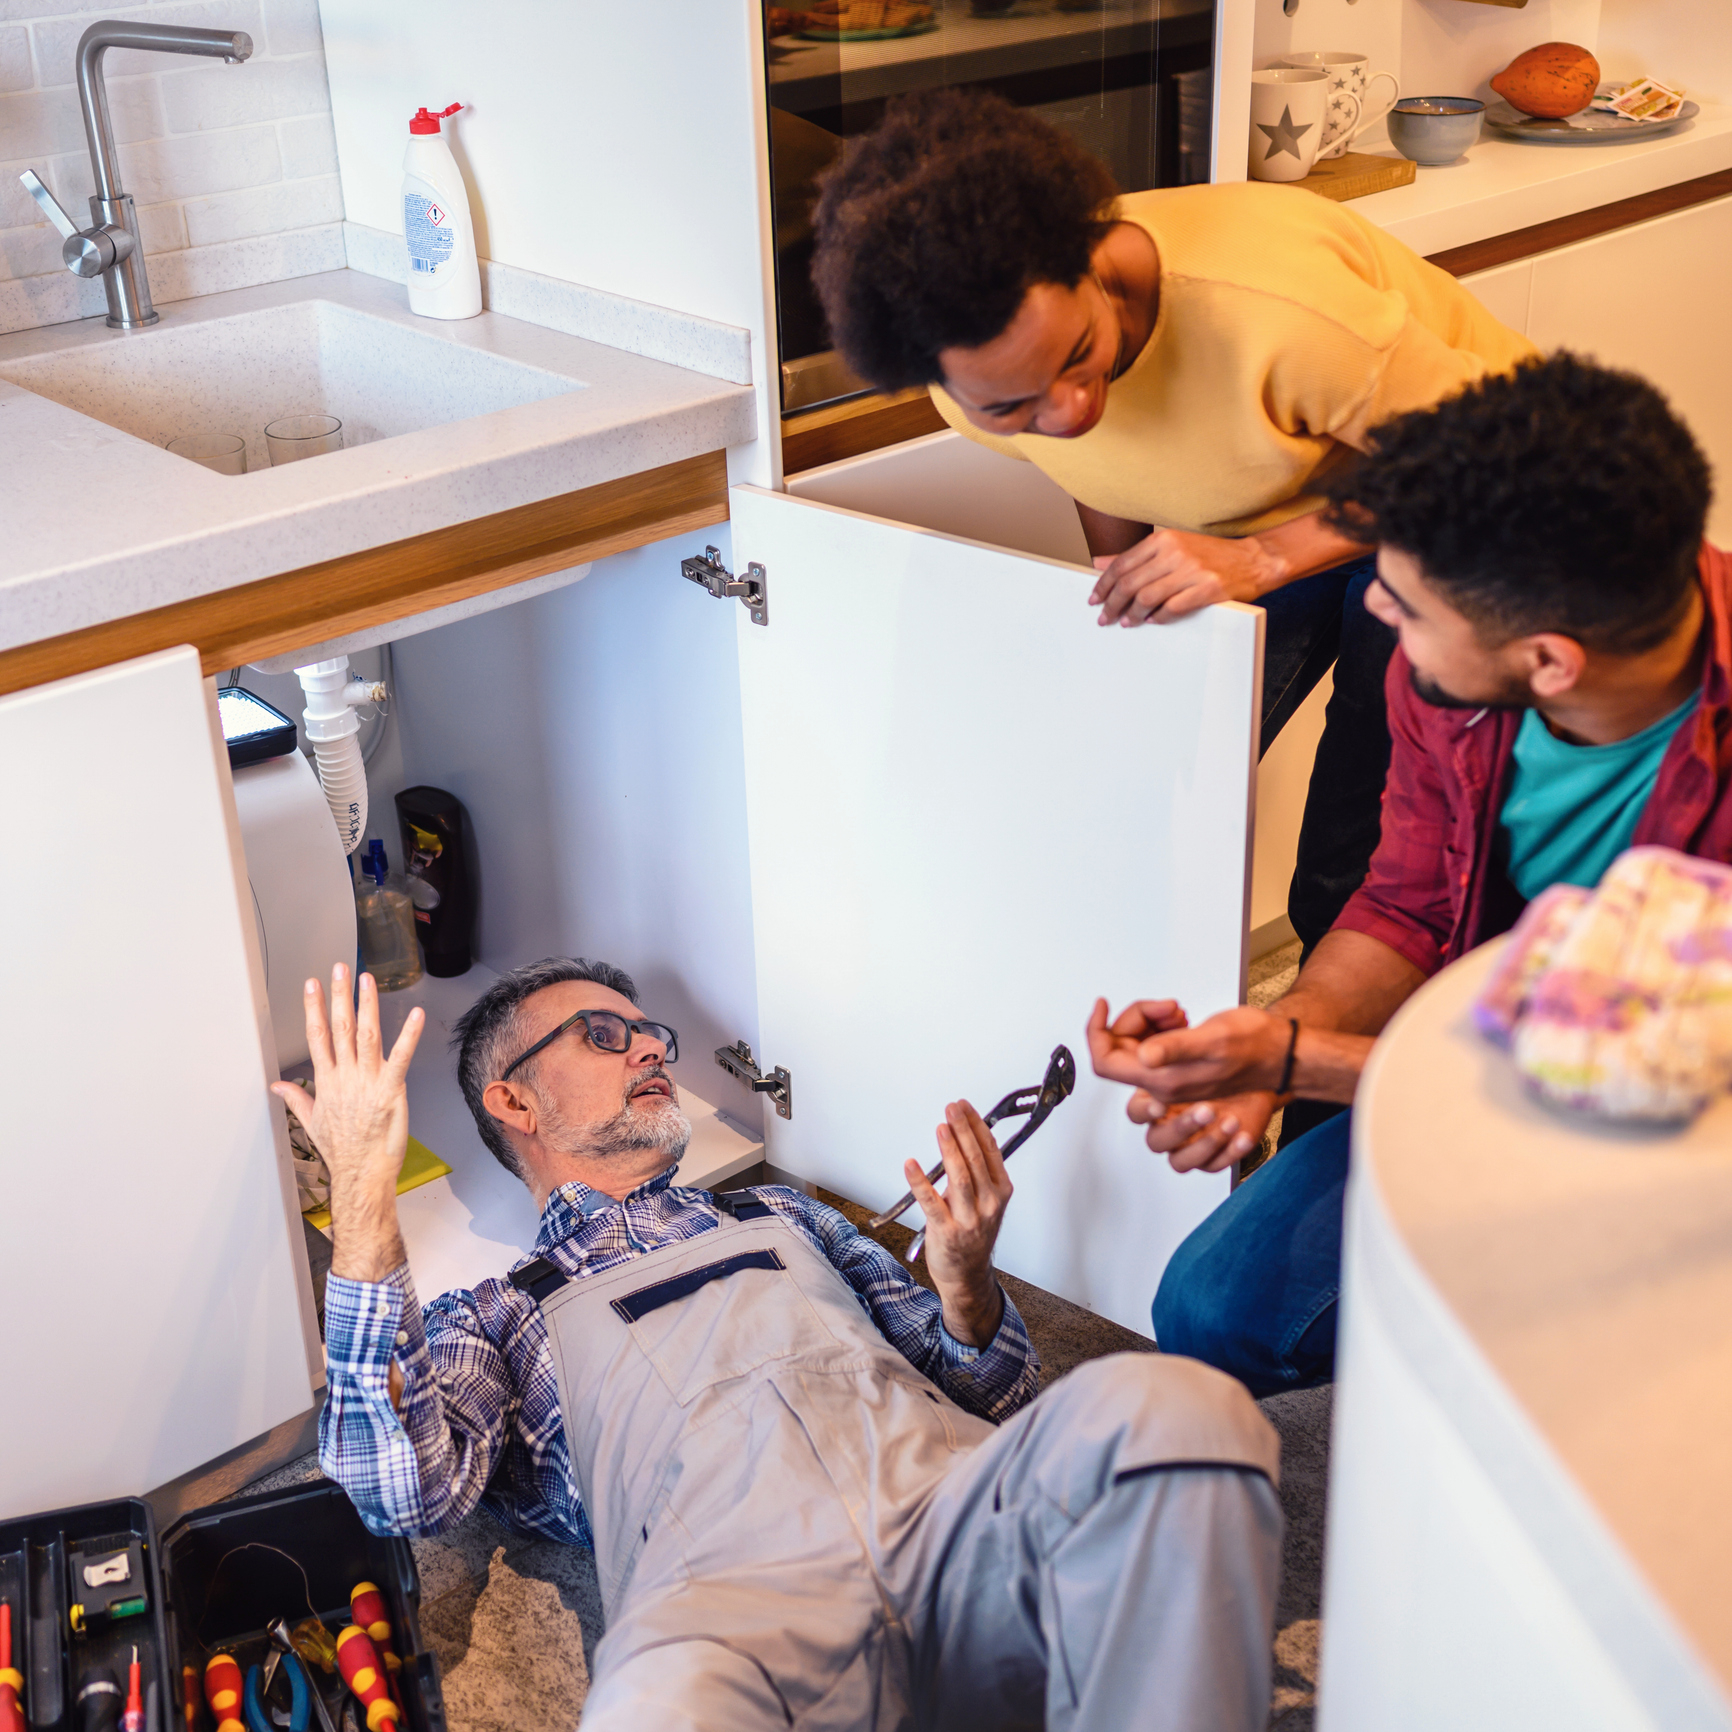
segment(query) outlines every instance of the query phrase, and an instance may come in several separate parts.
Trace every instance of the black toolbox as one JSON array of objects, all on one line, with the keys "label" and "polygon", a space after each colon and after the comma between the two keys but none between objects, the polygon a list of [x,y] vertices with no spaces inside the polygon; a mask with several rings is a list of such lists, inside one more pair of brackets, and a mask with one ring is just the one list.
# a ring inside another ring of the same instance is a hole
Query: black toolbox
[{"label": "black toolbox", "polygon": [[[205,1662],[218,1649],[233,1653],[243,1672],[267,1653],[265,1626],[280,1615],[292,1626],[316,1614],[333,1637],[351,1621],[349,1593],[358,1582],[372,1581],[384,1596],[398,1656],[407,1732],[446,1732],[437,1658],[423,1647],[419,1622],[419,1577],[407,1540],[370,1534],[346,1494],[334,1482],[320,1481],[206,1507],[183,1516],[158,1540],[148,1503],[132,1499],[0,1523],[0,1594],[13,1602],[15,1665],[25,1678],[25,1719],[34,1732],[76,1732],[75,1695],[81,1678],[93,1667],[107,1666],[125,1691],[132,1643],[138,1644],[148,1732],[210,1732],[214,1725],[201,1689]],[[69,1628],[72,1548],[82,1541],[135,1538],[146,1561],[147,1611],[80,1634]],[[339,1679],[309,1667],[309,1675],[339,1725],[344,1694]],[[183,1666],[198,1687],[190,1706],[182,1695]],[[309,1732],[320,1732],[316,1712]]]},{"label": "black toolbox", "polygon": [[[11,1605],[12,1666],[23,1678],[22,1705],[27,1725],[45,1732],[75,1728],[74,1697],[83,1679],[106,1669],[125,1696],[133,1648],[138,1648],[146,1732],[171,1732],[177,1701],[160,1568],[161,1559],[150,1506],[140,1499],[125,1499],[40,1514],[0,1524],[0,1599]],[[88,1589],[79,1578],[87,1561],[99,1577],[101,1557],[128,1554],[127,1576],[120,1582]],[[106,1591],[122,1615],[110,1618],[72,1613]],[[139,1612],[124,1609],[141,1593],[147,1603]]]}]

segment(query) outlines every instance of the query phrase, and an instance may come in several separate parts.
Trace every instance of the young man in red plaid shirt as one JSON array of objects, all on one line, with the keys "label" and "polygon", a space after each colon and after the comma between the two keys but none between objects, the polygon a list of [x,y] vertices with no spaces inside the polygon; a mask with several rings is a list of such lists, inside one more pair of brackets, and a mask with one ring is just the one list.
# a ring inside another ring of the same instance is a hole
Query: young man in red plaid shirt
[{"label": "young man in red plaid shirt", "polygon": [[[1527,900],[1554,881],[1590,885],[1631,844],[1656,844],[1732,862],[1732,559],[1704,542],[1710,472],[1691,435],[1646,382],[1561,353],[1379,428],[1369,457],[1330,489],[1339,521],[1378,545],[1378,576],[1365,605],[1401,637],[1385,685],[1393,743],[1379,846],[1364,884],[1304,965],[1292,990],[1269,1009],[1235,1008],[1191,1028],[1173,1000],[1139,1001],[1110,1022],[1102,1000],[1090,1021],[1095,1071],[1136,1087],[1128,1112],[1178,1171],[1217,1171],[1253,1150],[1276,1108],[1293,1099],[1349,1105],[1373,1041],[1399,1006],[1434,972],[1510,926]],[[1259,1396],[1330,1380],[1351,1112],[1337,1111],[1256,1172],[1180,1246],[1163,1276],[1152,1312],[1159,1344],[1235,1373]]]}]

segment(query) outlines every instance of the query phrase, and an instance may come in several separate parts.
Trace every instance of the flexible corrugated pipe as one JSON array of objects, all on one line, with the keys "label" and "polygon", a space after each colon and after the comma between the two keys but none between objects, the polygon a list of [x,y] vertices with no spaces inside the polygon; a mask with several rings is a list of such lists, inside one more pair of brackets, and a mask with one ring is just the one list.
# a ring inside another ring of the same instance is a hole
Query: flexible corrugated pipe
[{"label": "flexible corrugated pipe", "polygon": [[306,697],[302,730],[312,745],[317,772],[346,854],[352,854],[361,844],[365,831],[368,808],[367,784],[359,738],[360,722],[346,695],[349,682],[349,663],[346,655],[295,669]]}]

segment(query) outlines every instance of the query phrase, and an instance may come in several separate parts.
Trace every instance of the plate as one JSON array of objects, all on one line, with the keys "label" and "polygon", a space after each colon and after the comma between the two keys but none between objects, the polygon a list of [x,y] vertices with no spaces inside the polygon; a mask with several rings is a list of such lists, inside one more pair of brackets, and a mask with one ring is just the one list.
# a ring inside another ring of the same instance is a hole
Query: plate
[{"label": "plate", "polygon": [[1565,119],[1545,119],[1524,114],[1505,101],[1490,103],[1484,115],[1485,128],[1499,136],[1527,142],[1569,145],[1608,145],[1630,143],[1662,136],[1686,124],[1699,113],[1699,104],[1686,99],[1677,115],[1666,121],[1641,121],[1589,108]]}]

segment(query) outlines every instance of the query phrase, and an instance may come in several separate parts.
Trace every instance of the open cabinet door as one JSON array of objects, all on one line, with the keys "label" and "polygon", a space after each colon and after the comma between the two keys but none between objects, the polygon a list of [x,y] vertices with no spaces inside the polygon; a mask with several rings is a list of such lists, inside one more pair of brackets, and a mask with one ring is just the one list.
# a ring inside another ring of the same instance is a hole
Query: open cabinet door
[{"label": "open cabinet door", "polygon": [[1172,1249],[1227,1192],[1226,1176],[1175,1176],[1123,1116],[1128,1091],[1091,1075],[1083,1029],[1093,998],[1178,997],[1195,1020],[1239,1001],[1245,958],[1247,878],[1263,612],[1227,604],[1174,627],[1100,630],[1087,603],[1090,570],[801,498],[742,486],[731,493],[734,569],[756,561],[767,570],[768,626],[737,610],[762,1064],[791,1072],[792,1117],[766,1112],[768,1160],[861,1203],[883,1208],[904,1190],[903,1158],[936,1159],[934,1129],[948,1100],[967,1096],[984,1112],[1003,1094],[1038,1082],[1057,1043],[1077,1054],[1080,1086],[1011,1163],[1017,1189],[999,1245],[1002,1268],[1147,1334],[1151,1296]]}]

